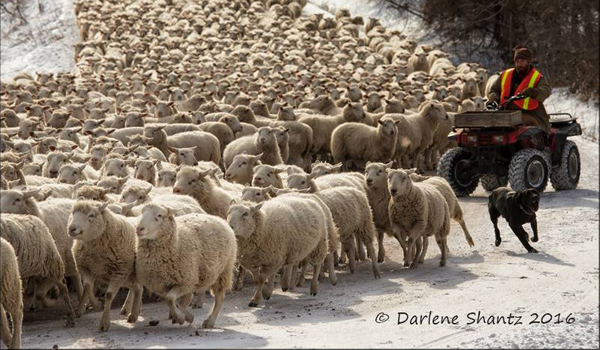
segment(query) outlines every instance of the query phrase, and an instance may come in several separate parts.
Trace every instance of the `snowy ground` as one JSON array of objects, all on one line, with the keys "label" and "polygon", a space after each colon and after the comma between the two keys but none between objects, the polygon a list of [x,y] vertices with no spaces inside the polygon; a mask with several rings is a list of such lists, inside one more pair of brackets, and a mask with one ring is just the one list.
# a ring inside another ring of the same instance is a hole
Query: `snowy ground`
[{"label": "snowy ground", "polygon": [[[111,330],[105,334],[97,332],[101,313],[91,312],[76,320],[75,328],[63,328],[64,310],[60,304],[50,309],[24,315],[23,348],[78,347],[120,348],[125,347],[338,347],[350,348],[373,347],[477,347],[598,348],[599,319],[598,314],[599,248],[598,244],[599,184],[598,172],[599,164],[598,144],[577,136],[583,166],[579,188],[573,191],[555,192],[551,189],[543,194],[538,214],[540,242],[532,244],[542,253],[528,255],[504,221],[500,225],[504,241],[499,248],[494,247],[493,228],[487,214],[487,194],[480,188],[470,197],[460,201],[476,246],[469,249],[458,226],[453,224],[449,244],[452,254],[446,267],[439,268],[439,249],[431,243],[425,264],[412,271],[401,266],[401,249],[391,238],[386,241],[388,259],[381,265],[382,279],[374,280],[368,263],[361,263],[356,273],[341,272],[337,287],[323,281],[316,297],[309,296],[307,286],[294,293],[275,292],[271,299],[257,309],[247,308],[254,287],[248,283],[243,291],[229,293],[214,330],[198,329],[213,301],[209,297],[203,309],[195,310],[196,319],[191,326],[172,325],[167,319],[168,309],[164,302],[143,304],[141,318],[135,325],[127,324],[118,311],[123,295],[113,305]],[[69,0],[44,1],[48,13],[52,8],[73,26],[59,26],[54,30],[45,31],[44,15],[39,16],[39,27],[23,28],[41,35],[54,33],[52,38],[38,38],[39,42],[17,44],[18,35],[10,35],[11,40],[2,40],[2,80],[9,78],[19,71],[63,71],[72,69],[72,44],[78,40]],[[586,124],[588,135],[597,135],[598,106],[587,106],[555,92],[546,105],[559,111],[569,108],[585,121],[592,120],[593,130]],[[398,312],[419,315],[457,316],[455,325],[413,325],[408,322],[398,325]],[[366,16],[389,15],[384,11],[377,12],[371,1],[363,2],[327,1],[334,12],[336,3],[345,5],[354,13]],[[505,316],[505,320],[514,324],[469,324],[471,314],[479,310],[488,322],[490,316]],[[533,313],[539,314],[537,321],[548,321],[547,313],[553,316],[549,324],[528,324],[536,319]],[[161,321],[156,327],[148,326],[151,320]],[[310,4],[309,11],[317,9]]]}]

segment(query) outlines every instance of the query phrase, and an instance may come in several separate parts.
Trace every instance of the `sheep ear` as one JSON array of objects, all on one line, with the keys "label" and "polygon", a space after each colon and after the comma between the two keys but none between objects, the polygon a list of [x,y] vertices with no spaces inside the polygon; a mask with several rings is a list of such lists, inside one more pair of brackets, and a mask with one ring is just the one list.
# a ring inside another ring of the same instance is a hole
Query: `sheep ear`
[{"label": "sheep ear", "polygon": [[380,120],[382,119],[378,120],[378,124],[383,125],[384,123]]},{"label": "sheep ear", "polygon": [[234,198],[230,200],[229,205],[230,206],[237,204],[237,200]]},{"label": "sheep ear", "polygon": [[121,214],[124,215],[128,214],[133,207],[135,206],[135,202],[130,202],[132,203],[125,204],[121,206]]},{"label": "sheep ear", "polygon": [[385,169],[391,169],[393,165],[393,161],[391,161],[389,162],[385,164],[384,163]]},{"label": "sheep ear", "polygon": [[146,187],[148,188],[144,189],[145,194],[148,195],[151,190],[152,190],[152,186],[149,186],[151,187]]},{"label": "sheep ear", "polygon": [[126,183],[129,178],[129,176],[125,176],[127,177],[120,178],[116,181],[118,181],[120,186],[122,186]]},{"label": "sheep ear", "polygon": [[109,203],[110,202],[105,202],[101,204],[98,209],[99,209],[100,212],[103,212],[107,207]]},{"label": "sheep ear", "polygon": [[415,174],[417,173],[417,169],[416,168],[413,168],[406,170],[406,172],[408,175]]},{"label": "sheep ear", "polygon": [[87,165],[86,164],[82,164],[84,165],[81,165],[78,169],[80,172],[84,170]]},{"label": "sheep ear", "polygon": [[336,164],[335,164],[332,169],[335,172],[340,172],[340,171],[342,167],[342,163],[340,162]]},{"label": "sheep ear", "polygon": [[286,172],[289,176],[290,175],[294,174],[294,170],[290,167],[286,168]]},{"label": "sheep ear", "polygon": [[257,212],[261,209],[264,204],[264,202],[261,202],[251,208],[251,213],[253,214]]},{"label": "sheep ear", "polygon": [[23,194],[23,198],[26,200],[36,195],[37,195],[40,190],[39,188],[31,190],[27,191],[25,191],[21,194]]},{"label": "sheep ear", "polygon": [[159,171],[163,169],[162,162],[163,161],[157,160],[156,167],[158,171],[159,169]]}]

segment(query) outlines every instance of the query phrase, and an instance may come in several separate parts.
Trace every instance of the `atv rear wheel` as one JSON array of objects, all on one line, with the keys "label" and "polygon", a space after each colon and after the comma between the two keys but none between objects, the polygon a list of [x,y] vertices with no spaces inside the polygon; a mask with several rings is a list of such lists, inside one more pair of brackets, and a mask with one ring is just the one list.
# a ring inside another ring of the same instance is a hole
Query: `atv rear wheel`
[{"label": "atv rear wheel", "polygon": [[494,174],[485,174],[480,177],[480,181],[483,188],[487,191],[492,191],[500,187],[506,186],[508,182],[508,176],[501,176]]},{"label": "atv rear wheel", "polygon": [[479,182],[479,174],[473,174],[473,167],[470,163],[471,153],[464,148],[460,147],[456,147],[449,150],[442,156],[438,164],[437,170],[437,174],[447,180],[457,197],[469,196],[477,187]]},{"label": "atv rear wheel", "polygon": [[577,146],[573,141],[567,140],[564,146],[559,167],[553,169],[551,176],[551,183],[555,190],[568,190],[575,189],[578,184],[580,176],[580,157]]},{"label": "atv rear wheel", "polygon": [[521,150],[514,155],[509,166],[509,174],[508,179],[511,186],[515,191],[521,191],[530,188],[536,189],[539,193],[543,192],[547,185],[549,177],[549,170],[548,161],[549,157],[546,153],[536,149],[529,148]]}]

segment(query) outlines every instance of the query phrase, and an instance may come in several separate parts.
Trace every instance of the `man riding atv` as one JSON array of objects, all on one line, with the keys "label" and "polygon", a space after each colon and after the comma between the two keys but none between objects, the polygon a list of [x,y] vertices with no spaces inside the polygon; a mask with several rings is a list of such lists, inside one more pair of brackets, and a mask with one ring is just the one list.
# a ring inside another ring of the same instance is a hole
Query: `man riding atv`
[{"label": "man riding atv", "polygon": [[549,135],[551,130],[550,125],[550,119],[542,102],[550,96],[552,88],[540,72],[535,69],[532,65],[533,56],[530,50],[526,48],[520,48],[515,51],[514,59],[515,67],[503,71],[500,76],[493,85],[488,96],[488,108],[497,106],[498,103],[503,104],[511,97],[520,94],[527,97],[521,100],[513,101],[506,107],[510,110],[522,110],[523,125],[528,126],[537,126],[541,128]]}]

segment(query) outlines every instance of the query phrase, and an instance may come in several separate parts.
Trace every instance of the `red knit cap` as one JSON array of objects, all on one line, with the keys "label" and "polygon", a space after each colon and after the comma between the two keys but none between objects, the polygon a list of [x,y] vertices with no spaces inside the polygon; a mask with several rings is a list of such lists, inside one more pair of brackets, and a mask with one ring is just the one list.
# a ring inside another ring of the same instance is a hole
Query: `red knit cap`
[{"label": "red knit cap", "polygon": [[531,51],[529,49],[525,48],[519,48],[515,50],[514,58],[515,62],[517,59],[527,59],[525,60],[532,61],[533,59],[533,55]]}]

